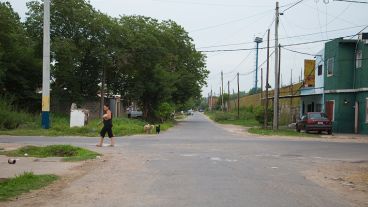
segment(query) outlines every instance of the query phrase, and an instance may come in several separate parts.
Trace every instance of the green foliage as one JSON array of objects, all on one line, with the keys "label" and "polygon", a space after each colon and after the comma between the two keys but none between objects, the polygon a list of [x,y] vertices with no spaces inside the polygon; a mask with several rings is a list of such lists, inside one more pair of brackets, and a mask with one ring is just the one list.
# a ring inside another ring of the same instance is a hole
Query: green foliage
[{"label": "green foliage", "polygon": [[[152,18],[140,16],[123,16],[119,18],[112,18],[96,10],[86,0],[53,0],[51,7],[51,44],[52,58],[55,63],[52,69],[53,82],[52,87],[53,91],[52,98],[56,101],[61,97],[68,102],[80,102],[95,97],[99,92],[98,84],[102,81],[102,74],[105,70],[107,94],[121,94],[123,100],[136,101],[143,110],[145,118],[154,119],[157,111],[163,102],[168,102],[176,105],[185,104],[191,97],[200,97],[201,87],[206,84],[205,80],[209,72],[205,68],[205,56],[196,50],[192,40],[181,26],[170,20],[161,22]],[[29,13],[25,24],[29,35],[38,42],[38,48],[42,47],[42,1],[32,1],[28,3]]]},{"label": "green foliage", "polygon": [[12,106],[13,98],[9,96],[0,96],[0,129],[13,129],[18,128],[18,127],[34,120],[32,116],[24,112],[18,111]]},{"label": "green foliage", "polygon": [[[28,114],[23,113],[26,119],[31,120],[22,124],[16,129],[12,130],[7,130],[1,129],[0,134],[8,135],[27,136],[37,136],[41,135],[46,136],[85,136],[94,137],[99,136],[99,133],[103,125],[98,125],[101,119],[96,119],[90,120],[86,126],[82,127],[76,127],[70,128],[69,125],[70,118],[66,116],[51,114],[51,125],[50,129],[45,130],[40,127],[41,117],[34,117]],[[130,119],[123,117],[113,118],[113,132],[115,136],[123,136],[144,133],[143,127],[146,123],[145,121],[137,119]],[[169,120],[161,124],[161,130],[163,131],[173,126],[173,122]]]},{"label": "green foliage", "polygon": [[22,193],[26,193],[32,190],[40,189],[41,188],[46,186],[50,184],[54,181],[58,179],[58,176],[54,175],[35,175],[31,172],[24,172],[23,174],[19,175],[14,178],[8,179],[2,182],[0,182],[0,201],[5,201],[13,197],[15,197],[21,195]]},{"label": "green foliage", "polygon": [[[255,118],[258,122],[259,124],[264,125],[264,114],[265,112],[264,107],[263,107],[260,106],[255,108]],[[267,119],[268,123],[272,123],[273,119],[273,110],[272,108],[268,108],[267,115],[268,113]]]},{"label": "green foliage", "polygon": [[17,157],[22,157],[26,154],[31,157],[38,157],[42,158],[47,157],[64,157],[65,162],[66,161],[78,161],[83,160],[92,159],[101,154],[86,149],[69,145],[51,145],[43,147],[33,146],[27,146],[17,149],[17,150],[1,152],[1,154],[4,154],[8,156]]},{"label": "green foliage", "polygon": [[261,92],[261,88],[251,88],[248,93],[248,95],[251,95],[256,94]]},{"label": "green foliage", "polygon": [[171,115],[172,115],[174,111],[174,107],[168,103],[166,102],[162,103],[161,103],[156,111],[156,116],[160,118],[161,121],[167,120],[173,118]]},{"label": "green foliage", "polygon": [[40,104],[40,96],[36,93],[36,89],[40,87],[42,75],[41,59],[36,57],[36,54],[34,48],[34,41],[27,37],[25,27],[20,21],[18,14],[14,12],[9,2],[0,2],[0,79],[0,95],[4,95],[4,94],[13,96],[19,106],[31,108],[35,106],[35,104]]},{"label": "green foliage", "polygon": [[256,120],[255,119],[255,115],[253,111],[254,110],[252,106],[251,107],[247,107],[239,109],[239,117],[238,119],[237,111],[225,112],[220,111],[206,112],[207,115],[213,120],[220,123],[225,124],[232,124],[246,126],[257,126],[258,124]]}]

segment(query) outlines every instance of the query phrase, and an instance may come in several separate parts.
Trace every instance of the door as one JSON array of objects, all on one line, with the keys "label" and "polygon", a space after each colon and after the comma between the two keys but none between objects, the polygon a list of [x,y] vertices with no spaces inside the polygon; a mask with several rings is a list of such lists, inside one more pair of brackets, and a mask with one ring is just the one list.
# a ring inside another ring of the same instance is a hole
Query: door
[{"label": "door", "polygon": [[326,101],[326,103],[325,107],[327,116],[330,121],[333,121],[334,119],[334,100],[330,100],[332,101]]}]

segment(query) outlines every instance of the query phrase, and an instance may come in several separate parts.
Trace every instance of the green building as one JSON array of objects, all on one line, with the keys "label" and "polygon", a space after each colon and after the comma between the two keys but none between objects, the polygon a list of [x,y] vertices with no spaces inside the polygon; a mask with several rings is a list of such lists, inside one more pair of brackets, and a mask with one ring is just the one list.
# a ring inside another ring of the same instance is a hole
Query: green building
[{"label": "green building", "polygon": [[333,121],[333,132],[340,133],[351,133],[368,134],[368,36],[368,32],[360,36],[358,40],[354,39],[343,39],[341,38],[330,41],[325,44],[324,59],[324,95],[325,110],[330,119]]}]

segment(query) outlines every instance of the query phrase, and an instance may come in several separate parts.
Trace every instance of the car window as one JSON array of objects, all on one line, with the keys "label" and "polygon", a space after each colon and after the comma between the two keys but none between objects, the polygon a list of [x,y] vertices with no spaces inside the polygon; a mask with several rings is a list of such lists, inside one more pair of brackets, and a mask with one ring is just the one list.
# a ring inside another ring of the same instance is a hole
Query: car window
[{"label": "car window", "polygon": [[321,113],[310,113],[312,114],[308,114],[308,117],[311,119],[317,119],[322,118]]}]

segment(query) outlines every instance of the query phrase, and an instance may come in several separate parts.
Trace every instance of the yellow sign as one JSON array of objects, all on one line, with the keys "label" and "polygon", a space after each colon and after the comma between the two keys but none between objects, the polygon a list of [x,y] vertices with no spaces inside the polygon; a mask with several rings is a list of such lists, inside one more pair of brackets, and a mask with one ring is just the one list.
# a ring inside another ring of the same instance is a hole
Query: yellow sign
[{"label": "yellow sign", "polygon": [[42,111],[50,111],[50,97],[48,96],[43,96],[42,99]]},{"label": "yellow sign", "polygon": [[309,60],[305,59],[304,62],[304,77],[305,77],[304,81],[304,85],[307,87],[314,87],[315,85],[315,60]]}]

